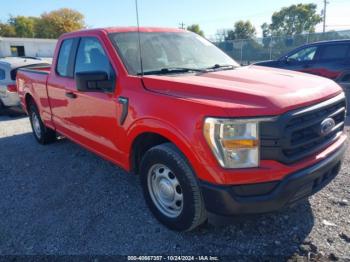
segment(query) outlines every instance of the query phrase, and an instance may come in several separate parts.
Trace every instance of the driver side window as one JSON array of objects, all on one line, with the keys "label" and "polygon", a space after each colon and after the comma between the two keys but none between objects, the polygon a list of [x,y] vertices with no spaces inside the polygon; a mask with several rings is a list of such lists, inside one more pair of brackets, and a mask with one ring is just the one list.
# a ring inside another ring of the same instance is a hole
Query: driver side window
[{"label": "driver side window", "polygon": [[312,47],[308,47],[301,50],[293,54],[288,57],[288,60],[295,61],[303,62],[306,61],[311,61],[315,60],[317,49],[318,48],[314,46]]},{"label": "driver side window", "polygon": [[78,50],[76,60],[75,69],[75,73],[88,72],[105,72],[111,77],[112,68],[108,58],[102,46],[97,38],[91,37],[86,37],[81,39]]}]

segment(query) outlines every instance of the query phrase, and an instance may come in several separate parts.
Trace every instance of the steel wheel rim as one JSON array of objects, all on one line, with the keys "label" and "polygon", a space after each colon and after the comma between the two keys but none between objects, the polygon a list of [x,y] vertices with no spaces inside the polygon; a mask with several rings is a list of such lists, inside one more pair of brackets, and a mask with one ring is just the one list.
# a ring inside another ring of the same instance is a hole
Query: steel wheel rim
[{"label": "steel wheel rim", "polygon": [[176,218],[181,214],[183,207],[183,192],[180,184],[174,173],[166,166],[162,164],[155,164],[149,169],[147,182],[150,195],[153,202],[161,213],[171,218]]},{"label": "steel wheel rim", "polygon": [[41,138],[41,130],[40,121],[36,113],[34,111],[32,114],[32,121],[33,129],[35,133],[35,135],[39,138]]}]

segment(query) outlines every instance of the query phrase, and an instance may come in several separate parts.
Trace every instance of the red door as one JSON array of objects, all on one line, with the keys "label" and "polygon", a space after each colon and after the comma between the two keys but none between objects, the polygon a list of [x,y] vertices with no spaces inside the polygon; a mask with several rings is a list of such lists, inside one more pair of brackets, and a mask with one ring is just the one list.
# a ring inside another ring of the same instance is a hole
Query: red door
[{"label": "red door", "polygon": [[[49,89],[50,91],[50,101],[52,101],[52,113],[58,130],[71,139],[89,148],[93,151],[99,153],[112,160],[117,160],[119,151],[117,144],[120,127],[118,120],[118,107],[114,90],[107,91],[103,90],[91,92],[82,92],[77,90],[74,77],[75,73],[102,71],[107,73],[109,77],[114,83],[115,88],[116,77],[115,70],[110,63],[105,50],[99,39],[95,37],[82,37],[72,44],[72,50],[69,57],[76,57],[76,61],[70,59],[69,65],[74,65],[67,69],[70,73],[60,74],[60,53],[57,65],[57,71],[55,76],[51,77]],[[60,51],[62,53],[64,41]],[[65,55],[62,54],[62,61]]]}]

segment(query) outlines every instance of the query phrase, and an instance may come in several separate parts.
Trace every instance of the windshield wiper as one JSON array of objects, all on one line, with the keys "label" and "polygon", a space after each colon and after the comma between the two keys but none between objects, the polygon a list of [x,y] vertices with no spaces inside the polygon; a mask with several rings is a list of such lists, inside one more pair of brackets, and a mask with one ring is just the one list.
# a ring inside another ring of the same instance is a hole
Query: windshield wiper
[{"label": "windshield wiper", "polygon": [[[173,74],[178,73],[197,72],[201,72],[203,73],[208,72],[212,70],[219,70],[217,69],[228,70],[233,69],[236,67],[234,66],[229,64],[225,64],[219,65],[221,64],[214,64],[216,65],[210,67],[204,68],[196,68],[176,67],[172,67],[164,68],[156,70],[152,70],[143,72],[144,75],[163,74]],[[138,75],[142,75],[142,73],[138,73]]]},{"label": "windshield wiper", "polygon": [[[207,70],[203,69],[192,68],[178,67],[167,67],[169,68],[164,68],[157,70],[152,70],[143,72],[144,75],[161,74],[181,73],[194,72],[204,72]],[[138,73],[138,75],[142,75],[142,73]]]},{"label": "windshield wiper", "polygon": [[207,70],[215,70],[219,69],[228,70],[233,69],[236,67],[230,64],[216,64],[210,67],[204,68]]}]

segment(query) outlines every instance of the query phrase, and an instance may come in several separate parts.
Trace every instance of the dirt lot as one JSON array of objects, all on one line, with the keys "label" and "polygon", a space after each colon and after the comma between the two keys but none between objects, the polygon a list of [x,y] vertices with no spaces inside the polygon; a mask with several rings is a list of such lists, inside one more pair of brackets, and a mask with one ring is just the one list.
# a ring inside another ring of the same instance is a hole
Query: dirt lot
[{"label": "dirt lot", "polygon": [[193,232],[187,233],[179,233],[168,230],[158,223],[152,216],[145,205],[137,177],[130,175],[69,141],[64,139],[47,146],[38,145],[32,136],[28,119],[24,117],[12,117],[0,116],[0,254],[48,254],[65,255],[69,254],[114,255],[206,255],[233,256],[249,260],[253,257],[270,256],[274,258],[297,258],[303,256],[317,259],[350,260],[350,147],[340,174],[328,187],[307,201],[278,213],[244,218],[235,218],[230,225],[222,226],[207,225]]}]

